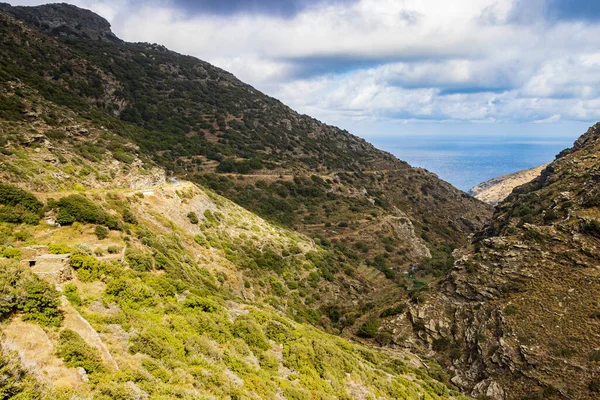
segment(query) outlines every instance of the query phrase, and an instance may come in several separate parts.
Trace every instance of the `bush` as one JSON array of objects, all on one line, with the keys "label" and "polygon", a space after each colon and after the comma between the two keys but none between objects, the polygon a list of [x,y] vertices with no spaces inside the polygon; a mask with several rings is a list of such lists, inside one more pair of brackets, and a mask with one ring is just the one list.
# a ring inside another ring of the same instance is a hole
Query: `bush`
[{"label": "bush", "polygon": [[95,234],[99,240],[103,240],[104,239],[108,236],[109,232],[109,230],[105,227],[100,225],[96,225],[95,228]]},{"label": "bush", "polygon": [[405,311],[407,305],[403,304],[399,304],[396,306],[387,308],[380,314],[380,318],[385,318],[387,317],[396,315],[401,314]]},{"label": "bush", "polygon": [[100,355],[97,349],[87,344],[79,334],[69,329],[65,329],[60,333],[57,350],[57,356],[63,359],[67,367],[76,368],[81,367],[89,374],[104,372],[104,367]]},{"label": "bush", "polygon": [[58,201],[59,211],[57,218],[57,222],[62,225],[69,225],[75,222],[90,223],[99,223],[102,218],[102,212],[96,205],[81,195],[72,195],[62,198]]},{"label": "bush", "polygon": [[26,268],[14,261],[0,260],[0,318],[4,318],[9,316],[13,313],[19,311],[23,313],[23,320],[33,321],[45,326],[59,326],[63,318],[58,308],[60,302],[58,292],[45,282],[33,274]]},{"label": "bush", "polygon": [[153,261],[151,255],[145,251],[135,248],[127,248],[125,255],[125,259],[129,264],[132,269],[143,272],[151,270],[153,267]]},{"label": "bush", "polygon": [[89,282],[97,280],[101,278],[108,273],[108,264],[104,263],[89,255],[79,253],[71,255],[70,265],[76,270],[78,279],[84,282]]},{"label": "bush", "polygon": [[1,253],[2,257],[13,259],[18,259],[19,261],[22,257],[22,252],[20,249],[16,248],[4,248]]},{"label": "bush", "polygon": [[59,210],[56,221],[62,225],[70,225],[76,222],[85,223],[90,223],[103,225],[113,230],[122,230],[122,223],[115,217],[105,212],[99,207],[83,196],[79,195],[71,195],[60,199],[57,203]]},{"label": "bush", "polygon": [[376,335],[379,328],[381,324],[378,318],[370,317],[358,328],[357,335],[364,338],[374,338]]},{"label": "bush", "polygon": [[192,211],[187,214],[187,218],[188,218],[191,224],[198,224],[199,220],[196,213]]},{"label": "bush", "polygon": [[43,207],[43,204],[32,194],[12,185],[0,184],[0,204],[7,206],[17,207],[18,206],[27,211],[34,213],[39,213]]},{"label": "bush", "polygon": [[264,350],[268,350],[269,345],[267,340],[259,325],[254,321],[248,318],[238,317],[233,324],[233,332],[234,336],[241,338],[248,344],[248,346]]},{"label": "bush", "polygon": [[70,283],[65,285],[63,289],[64,291],[65,297],[73,304],[80,306],[82,303],[81,297],[79,296],[78,289],[76,285],[72,283]]},{"label": "bush", "polygon": [[155,327],[141,332],[131,340],[130,352],[134,354],[139,352],[147,354],[156,359],[167,359],[176,357],[178,353],[184,354],[185,350],[183,345],[180,341],[173,337],[171,333],[161,328]]},{"label": "bush", "polygon": [[585,222],[582,226],[582,232],[588,234],[598,237],[600,237],[600,221],[595,220],[591,220],[587,222]]},{"label": "bush", "polygon": [[191,295],[184,300],[183,305],[186,309],[197,310],[205,312],[212,313],[218,310],[218,305],[212,300]]},{"label": "bush", "polygon": [[133,224],[137,224],[138,222],[136,216],[127,208],[125,208],[122,215],[123,215],[123,221],[127,223]]},{"label": "bush", "polygon": [[69,246],[62,244],[50,244],[49,246],[48,244],[48,249],[51,254],[66,254],[75,252],[75,249]]},{"label": "bush", "polygon": [[114,246],[110,246],[107,248],[107,252],[110,254],[117,254],[121,249],[117,246],[112,245]]}]

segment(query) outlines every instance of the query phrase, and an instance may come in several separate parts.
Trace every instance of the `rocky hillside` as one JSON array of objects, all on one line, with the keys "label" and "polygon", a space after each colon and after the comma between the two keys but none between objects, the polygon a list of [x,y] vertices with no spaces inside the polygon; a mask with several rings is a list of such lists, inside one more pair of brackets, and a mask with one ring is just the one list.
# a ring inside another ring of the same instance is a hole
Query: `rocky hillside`
[{"label": "rocky hillside", "polygon": [[432,353],[436,353],[445,366],[457,374],[451,381],[474,395],[483,395],[493,399],[597,399],[600,395],[600,314],[598,300],[600,296],[600,193],[598,183],[600,176],[600,123],[577,140],[572,148],[564,151],[531,182],[515,189],[511,195],[498,206],[491,222],[473,241],[471,245],[455,254],[457,261],[451,274],[439,287],[439,292],[424,299],[422,305],[411,308],[408,318],[411,328]]},{"label": "rocky hillside", "polygon": [[[374,262],[375,257],[385,254],[392,270],[403,271],[415,260],[402,255],[417,240],[431,248],[441,244],[456,246],[464,243],[468,235],[476,230],[490,214],[490,208],[422,170],[413,168],[349,133],[295,112],[276,100],[237,80],[233,75],[200,60],[172,52],[159,45],[125,43],[115,38],[107,22],[98,16],[72,6],[12,7],[3,4],[0,74],[3,84],[17,80],[47,100],[66,107],[107,128],[117,130],[137,146],[138,152],[164,167],[169,173],[187,177],[203,184],[276,223],[340,244],[349,252],[366,250],[365,257]],[[387,234],[389,218],[406,218],[415,230],[414,238],[391,237]],[[357,236],[355,227],[366,223],[373,227]]]},{"label": "rocky hillside", "polygon": [[519,171],[491,179],[480,184],[472,188],[469,192],[471,194],[476,198],[482,201],[495,206],[509,196],[513,190],[515,188],[531,181],[540,175],[547,165],[547,164],[541,166],[526,170]]},{"label": "rocky hillside", "polygon": [[[476,231],[491,214],[491,208],[423,170],[416,169],[347,132],[302,115],[240,81],[227,72],[192,57],[179,55],[159,45],[125,43],[114,36],[107,21],[92,13],[66,4],[37,7],[14,7],[0,4],[0,129],[2,133],[0,171],[3,180],[37,192],[78,191],[119,187],[147,187],[165,182],[165,174],[191,180],[230,199],[271,222],[307,235],[336,259],[318,274],[329,287],[307,287],[312,301],[309,312],[295,311],[295,318],[313,323],[331,332],[354,336],[366,322],[377,321],[386,309],[428,289],[428,284],[442,278],[452,265],[452,250],[466,242],[468,235]],[[362,335],[386,343],[387,335],[380,337],[372,333]]]}]

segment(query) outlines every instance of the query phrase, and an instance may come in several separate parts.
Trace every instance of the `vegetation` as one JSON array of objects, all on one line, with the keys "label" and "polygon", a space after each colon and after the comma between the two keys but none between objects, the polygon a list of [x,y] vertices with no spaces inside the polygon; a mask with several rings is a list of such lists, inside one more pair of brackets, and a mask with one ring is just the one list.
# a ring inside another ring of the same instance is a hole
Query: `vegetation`
[{"label": "vegetation", "polygon": [[56,221],[62,225],[70,225],[75,222],[99,224],[104,225],[110,229],[118,230],[122,229],[122,223],[113,216],[105,212],[99,207],[88,199],[81,195],[72,195],[62,198],[58,201],[57,205],[59,209]]},{"label": "vegetation", "polygon": [[100,225],[96,225],[95,230],[95,234],[99,240],[103,240],[104,239],[108,236],[109,232],[109,230],[105,227]]},{"label": "vegetation", "polygon": [[187,214],[187,218],[189,219],[190,223],[195,225],[199,223],[199,220],[196,214],[192,211]]},{"label": "vegetation", "polygon": [[[332,293],[343,290],[353,299],[383,299],[363,278],[378,268],[395,295],[385,298],[391,305],[402,301],[409,284],[400,273],[414,263],[425,266],[421,273],[440,276],[448,270],[449,252],[442,249],[431,265],[410,254],[409,244],[396,228],[407,223],[431,246],[462,243],[478,223],[466,209],[480,205],[422,170],[415,170],[344,131],[300,115],[209,64],[170,52],[158,45],[124,43],[107,34],[104,40],[87,40],[88,22],[50,28],[36,10],[0,7],[27,24],[22,25],[0,13],[0,175],[40,192],[49,187],[65,194],[56,201],[49,199],[45,208],[14,188],[19,204],[0,203],[0,237],[3,254],[20,259],[26,246],[48,243],[51,254],[71,254],[70,264],[78,278],[63,284],[63,294],[103,337],[110,337],[109,350],[118,356],[120,372],[103,365],[96,348],[70,329],[48,331],[67,366],[84,368],[90,376],[89,391],[94,398],[275,398],[353,398],[358,393],[371,398],[448,398],[455,394],[424,372],[407,367],[402,356],[380,352],[316,330],[306,322],[336,333],[349,326],[365,338],[383,338],[378,317],[371,314],[383,304],[332,304]],[[164,167],[169,175],[186,175],[277,224],[273,226],[249,214],[232,215],[233,206],[210,191],[203,192],[215,205],[201,215],[191,210],[185,193],[175,192],[184,210],[158,210],[140,194],[124,195],[122,190],[87,192],[86,188],[105,188],[128,179],[152,181],[147,174],[155,164]],[[24,278],[6,285],[4,319],[20,311],[25,318],[47,325],[59,325],[58,295],[48,284],[23,270]],[[55,217],[60,227],[13,227],[15,223],[37,224],[43,212]],[[91,231],[106,245],[84,245]],[[310,232],[312,240],[284,230],[281,226]],[[402,312],[398,306],[382,312],[383,318]],[[185,215],[194,227],[173,224]],[[102,29],[102,21],[89,16],[95,29]],[[52,6],[58,15],[68,6]],[[406,221],[398,217],[397,208],[407,215]],[[114,255],[126,248],[123,260]],[[42,36],[27,23],[46,33]]]},{"label": "vegetation", "polygon": [[378,330],[381,325],[381,323],[379,319],[375,317],[369,317],[363,324],[359,326],[359,328],[357,332],[358,336],[365,338],[374,338],[376,335]]},{"label": "vegetation", "polygon": [[21,312],[23,320],[35,322],[45,326],[59,326],[63,318],[61,313],[58,308],[60,303],[58,294],[55,289],[50,286],[44,281],[31,273],[24,267],[13,261],[8,261],[0,259],[0,318],[4,319],[9,317],[16,312]]},{"label": "vegetation", "polygon": [[100,356],[97,350],[86,343],[79,334],[69,329],[64,329],[60,334],[57,351],[57,356],[63,359],[67,367],[81,367],[89,374],[100,372],[104,370]]},{"label": "vegetation", "polygon": [[11,185],[4,184],[0,184],[0,222],[37,224],[39,222],[43,205],[34,195]]}]

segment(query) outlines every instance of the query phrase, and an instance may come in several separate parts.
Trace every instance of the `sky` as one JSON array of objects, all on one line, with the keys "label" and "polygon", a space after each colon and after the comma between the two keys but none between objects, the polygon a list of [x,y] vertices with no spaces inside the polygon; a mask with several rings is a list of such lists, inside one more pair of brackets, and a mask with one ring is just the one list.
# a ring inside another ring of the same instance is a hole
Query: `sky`
[{"label": "sky", "polygon": [[[576,137],[600,119],[600,0],[209,0],[70,0],[69,3],[93,10],[108,19],[114,32],[124,40],[160,43],[176,51],[203,59],[231,72],[245,82],[282,101],[298,111],[339,126],[363,137],[394,137],[400,135],[523,135],[552,136],[568,134]],[[37,5],[45,2],[34,0],[8,0],[14,5]]]}]

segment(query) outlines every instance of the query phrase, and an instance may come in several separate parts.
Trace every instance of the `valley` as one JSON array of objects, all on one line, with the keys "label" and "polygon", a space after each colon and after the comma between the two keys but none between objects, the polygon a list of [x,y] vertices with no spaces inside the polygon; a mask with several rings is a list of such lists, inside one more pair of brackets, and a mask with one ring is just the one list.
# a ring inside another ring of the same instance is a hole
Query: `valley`
[{"label": "valley", "polygon": [[598,282],[600,222],[598,184],[600,129],[596,124],[548,165],[484,183],[470,196],[422,168],[415,168],[346,131],[301,114],[212,65],[157,44],[124,42],[111,31],[110,24],[96,13],[66,4],[23,7],[0,5],[0,397],[28,399],[472,399],[595,399],[600,391]]}]

